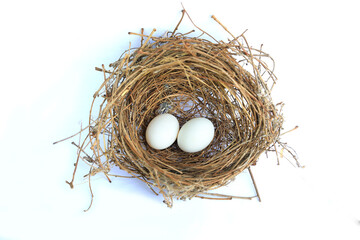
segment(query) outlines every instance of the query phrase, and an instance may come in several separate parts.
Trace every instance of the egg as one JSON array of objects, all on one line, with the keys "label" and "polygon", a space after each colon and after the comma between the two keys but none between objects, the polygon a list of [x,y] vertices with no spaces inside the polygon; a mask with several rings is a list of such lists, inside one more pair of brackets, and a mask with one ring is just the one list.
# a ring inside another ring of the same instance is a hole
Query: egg
[{"label": "egg", "polygon": [[186,152],[191,153],[197,152],[202,150],[206,148],[211,142],[214,136],[214,126],[211,121],[205,118],[193,118],[184,124],[181,128],[178,135],[177,139],[177,143],[180,149]]},{"label": "egg", "polygon": [[170,114],[161,114],[152,119],[147,127],[146,132],[146,140],[149,146],[155,149],[161,150],[167,148],[173,144],[176,140],[179,130],[179,123],[176,117]]}]

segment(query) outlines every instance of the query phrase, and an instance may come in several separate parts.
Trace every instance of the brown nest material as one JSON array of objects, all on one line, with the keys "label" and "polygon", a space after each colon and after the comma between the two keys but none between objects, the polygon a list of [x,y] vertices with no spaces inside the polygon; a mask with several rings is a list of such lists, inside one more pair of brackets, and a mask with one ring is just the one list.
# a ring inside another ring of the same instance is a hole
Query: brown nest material
[{"label": "brown nest material", "polygon": [[[89,132],[84,141],[79,147],[79,158],[83,158],[91,167],[89,177],[101,171],[109,178],[111,169],[118,168],[125,171],[133,177],[145,182],[156,194],[162,194],[167,205],[171,207],[174,199],[189,199],[206,195],[209,191],[226,185],[245,169],[254,164],[263,152],[271,150],[278,141],[282,127],[283,118],[271,99],[270,93],[276,78],[263,59],[271,59],[268,54],[249,46],[243,34],[226,42],[216,40],[199,28],[202,34],[198,37],[191,37],[187,34],[181,34],[176,32],[181,20],[173,32],[169,32],[161,37],[154,37],[155,28],[150,35],[129,33],[141,36],[141,47],[130,49],[123,54],[118,61],[110,64],[110,69],[96,68],[104,73],[105,80],[95,94],[90,113]],[[150,148],[145,139],[145,130],[150,121],[157,115],[165,112],[176,116],[181,126],[193,117],[205,117],[215,125],[215,137],[208,147],[198,153],[187,153],[180,150],[176,143],[164,150],[157,150]],[[97,118],[91,119],[95,99],[102,99]],[[92,155],[84,153],[88,145]],[[227,31],[225,27],[213,16],[216,21]],[[208,40],[200,36],[207,36]]]}]

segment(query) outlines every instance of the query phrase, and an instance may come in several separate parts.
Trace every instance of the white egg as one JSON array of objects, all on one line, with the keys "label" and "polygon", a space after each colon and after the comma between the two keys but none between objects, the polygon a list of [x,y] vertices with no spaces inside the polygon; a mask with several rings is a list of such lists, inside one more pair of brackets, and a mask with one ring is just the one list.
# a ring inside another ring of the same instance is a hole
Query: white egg
[{"label": "white egg", "polygon": [[207,147],[211,142],[214,136],[214,126],[211,121],[205,118],[193,118],[184,124],[181,128],[178,135],[177,142],[178,145],[181,150],[191,153],[200,151]]},{"label": "white egg", "polygon": [[179,123],[176,117],[170,114],[161,114],[152,119],[147,127],[146,132],[146,141],[152,148],[160,150],[164,149],[172,145],[176,140],[179,130]]}]

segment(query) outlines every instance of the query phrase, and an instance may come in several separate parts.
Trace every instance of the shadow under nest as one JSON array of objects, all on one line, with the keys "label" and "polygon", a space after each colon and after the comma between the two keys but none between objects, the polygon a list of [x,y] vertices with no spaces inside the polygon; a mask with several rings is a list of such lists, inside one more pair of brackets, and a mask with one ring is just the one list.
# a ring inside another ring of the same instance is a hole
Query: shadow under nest
[{"label": "shadow under nest", "polygon": [[[127,50],[116,62],[110,64],[110,69],[96,68],[104,73],[104,81],[94,96],[90,112],[91,118],[95,100],[102,99],[97,118],[90,119],[86,138],[79,147],[78,158],[85,160],[90,166],[89,177],[101,172],[109,179],[111,168],[119,168],[134,177],[144,182],[157,194],[162,194],[167,205],[171,208],[174,198],[183,200],[206,195],[208,191],[224,186],[234,179],[236,175],[255,163],[262,153],[271,149],[279,140],[283,119],[279,109],[272,102],[270,94],[276,78],[263,59],[272,59],[268,54],[250,47],[243,34],[226,42],[216,40],[200,29],[202,35],[194,37],[176,32],[181,20],[175,30],[160,37],[153,37],[155,30],[149,35],[132,33],[141,37],[141,47]],[[195,117],[205,117],[213,123],[215,128],[215,136],[208,147],[198,153],[185,153],[175,143],[165,150],[153,150],[145,141],[145,130],[151,120],[156,116],[163,113],[170,113],[178,119],[181,127],[187,121]],[[87,147],[91,149],[91,156],[84,151]],[[217,19],[213,17],[223,28],[228,31]],[[206,35],[214,40],[201,38]]]}]

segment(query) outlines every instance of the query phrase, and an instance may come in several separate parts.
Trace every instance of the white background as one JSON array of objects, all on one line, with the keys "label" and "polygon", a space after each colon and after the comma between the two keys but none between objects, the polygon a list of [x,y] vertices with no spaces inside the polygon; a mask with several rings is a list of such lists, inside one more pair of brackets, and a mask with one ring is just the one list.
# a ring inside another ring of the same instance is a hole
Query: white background
[{"label": "white background", "polygon": [[[84,213],[90,202],[90,195],[87,183],[80,176],[88,170],[84,164],[80,165],[74,189],[70,189],[64,180],[70,180],[77,149],[68,141],[55,145],[51,143],[79,131],[81,123],[86,125],[92,96],[102,81],[102,74],[93,69],[114,62],[131,42],[138,43],[138,38],[128,35],[128,31],[139,32],[142,26],[148,34],[153,28],[158,28],[157,35],[173,29],[181,16],[181,1],[2,1],[0,9],[0,107],[0,239],[12,240],[25,239],[260,239],[360,239],[360,218],[359,97],[359,57],[360,53],[358,27],[360,20],[357,1],[226,1],[182,1],[195,23],[218,38],[226,39],[228,35],[209,17],[213,14],[236,35],[247,29],[246,37],[254,48],[264,43],[264,50],[272,55],[276,62],[275,72],[280,79],[273,93],[274,102],[285,101],[284,113],[286,120],[284,127],[288,130],[299,124],[299,129],[284,136],[283,140],[295,149],[304,168],[294,168],[284,157],[278,167],[275,156],[263,157],[253,169],[262,199],[261,204],[256,200],[215,201],[196,199],[188,201],[175,201],[172,209],[167,208],[160,196],[156,196],[143,184],[133,180],[115,179],[110,185],[103,176],[94,177],[92,185],[95,196],[92,208]],[[242,173],[238,179],[223,191],[238,195],[252,195],[253,191],[247,173]],[[187,19],[179,30],[184,32],[194,28]]]}]

